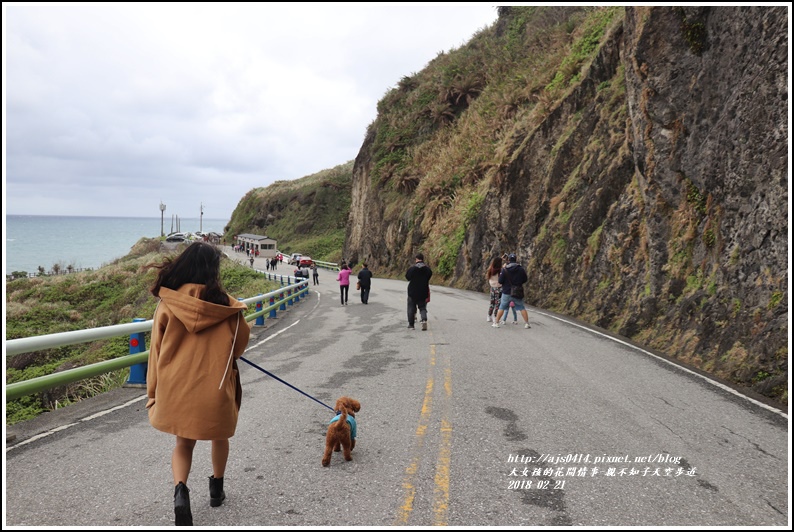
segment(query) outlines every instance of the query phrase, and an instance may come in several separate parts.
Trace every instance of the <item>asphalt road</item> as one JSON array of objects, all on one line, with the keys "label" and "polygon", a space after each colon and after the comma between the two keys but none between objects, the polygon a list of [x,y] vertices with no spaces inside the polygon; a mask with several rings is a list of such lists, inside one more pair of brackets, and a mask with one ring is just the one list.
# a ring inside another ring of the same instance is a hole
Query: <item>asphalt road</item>
[{"label": "asphalt road", "polygon": [[[242,362],[243,404],[225,478],[226,502],[215,509],[208,502],[209,442],[198,442],[189,483],[195,525],[203,526],[511,526],[790,526],[788,416],[779,410],[622,341],[547,312],[529,309],[531,329],[509,325],[494,330],[485,320],[488,295],[433,286],[428,331],[406,329],[406,282],[374,278],[369,305],[361,304],[353,287],[348,306],[341,305],[334,274],[321,270],[318,290],[254,332],[245,357],[328,405],[344,394],[360,400],[357,445],[350,463],[336,453],[327,469],[320,464],[330,410]],[[170,465],[173,437],[149,426],[143,390],[124,388],[8,428],[16,438],[6,444],[4,526],[173,526],[173,492]]]}]

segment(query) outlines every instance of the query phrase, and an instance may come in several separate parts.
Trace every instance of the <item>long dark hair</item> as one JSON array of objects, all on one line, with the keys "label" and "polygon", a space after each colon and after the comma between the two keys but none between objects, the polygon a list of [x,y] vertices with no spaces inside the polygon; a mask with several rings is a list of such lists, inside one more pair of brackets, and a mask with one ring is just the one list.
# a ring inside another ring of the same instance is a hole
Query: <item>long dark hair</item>
[{"label": "long dark hair", "polygon": [[486,278],[489,279],[500,272],[502,268],[502,257],[495,257],[492,262],[489,268],[488,267]]},{"label": "long dark hair", "polygon": [[158,298],[161,286],[177,291],[182,285],[189,283],[203,284],[204,288],[201,295],[202,300],[221,305],[229,306],[229,297],[221,285],[220,274],[220,250],[211,244],[203,242],[194,242],[175,258],[166,259],[163,263],[149,266],[160,269],[151,293]]}]

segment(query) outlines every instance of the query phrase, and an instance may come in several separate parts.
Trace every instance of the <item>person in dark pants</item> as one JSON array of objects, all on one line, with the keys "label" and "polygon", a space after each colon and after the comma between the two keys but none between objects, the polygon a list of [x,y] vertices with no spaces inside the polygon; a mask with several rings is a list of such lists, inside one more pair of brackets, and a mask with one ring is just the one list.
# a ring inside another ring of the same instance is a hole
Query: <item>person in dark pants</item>
[{"label": "person in dark pants", "polygon": [[421,330],[427,330],[427,314],[426,307],[429,296],[429,281],[432,276],[432,270],[424,263],[424,257],[422,253],[417,253],[415,257],[415,264],[408,269],[406,274],[406,278],[409,282],[407,291],[408,295],[407,303],[408,303],[408,329],[414,329],[417,308],[419,310],[421,321]]},{"label": "person in dark pants", "polygon": [[347,264],[344,262],[341,263],[341,268],[338,274],[337,280],[340,284],[340,296],[342,306],[347,305],[348,300],[349,284],[349,278],[351,271]]},{"label": "person in dark pants", "polygon": [[319,280],[318,269],[317,264],[313,262],[311,267],[312,271],[313,282],[314,286],[319,284]]},{"label": "person in dark pants", "polygon": [[361,269],[358,274],[358,280],[360,284],[361,300],[362,304],[368,304],[368,300],[370,292],[372,274],[368,267],[367,263],[364,262]]}]

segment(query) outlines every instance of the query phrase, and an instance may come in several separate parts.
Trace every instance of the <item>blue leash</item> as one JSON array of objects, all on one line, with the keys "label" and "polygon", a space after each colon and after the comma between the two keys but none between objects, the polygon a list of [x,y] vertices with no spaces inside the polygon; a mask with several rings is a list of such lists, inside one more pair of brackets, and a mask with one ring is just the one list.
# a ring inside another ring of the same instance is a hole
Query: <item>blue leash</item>
[{"label": "blue leash", "polygon": [[243,357],[238,358],[264,373],[295,390],[315,401],[319,403],[332,411],[336,414],[337,413],[334,409],[322,402],[315,398],[292,385],[283,380],[271,373],[248,360]]}]

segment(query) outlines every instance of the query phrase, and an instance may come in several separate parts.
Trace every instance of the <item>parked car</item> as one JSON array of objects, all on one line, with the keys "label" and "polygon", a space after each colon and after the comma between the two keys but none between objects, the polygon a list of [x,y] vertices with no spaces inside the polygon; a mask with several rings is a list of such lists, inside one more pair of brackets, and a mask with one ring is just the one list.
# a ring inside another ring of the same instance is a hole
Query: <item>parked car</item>
[{"label": "parked car", "polygon": [[300,259],[302,255],[299,253],[292,253],[288,259],[288,264],[293,265],[298,265]]},{"label": "parked car", "polygon": [[174,233],[167,236],[166,241],[168,242],[185,242],[186,238],[185,234],[181,233]]},{"label": "parked car", "polygon": [[301,267],[310,267],[312,266],[314,261],[309,257],[307,256],[301,256],[299,260],[298,266]]}]

